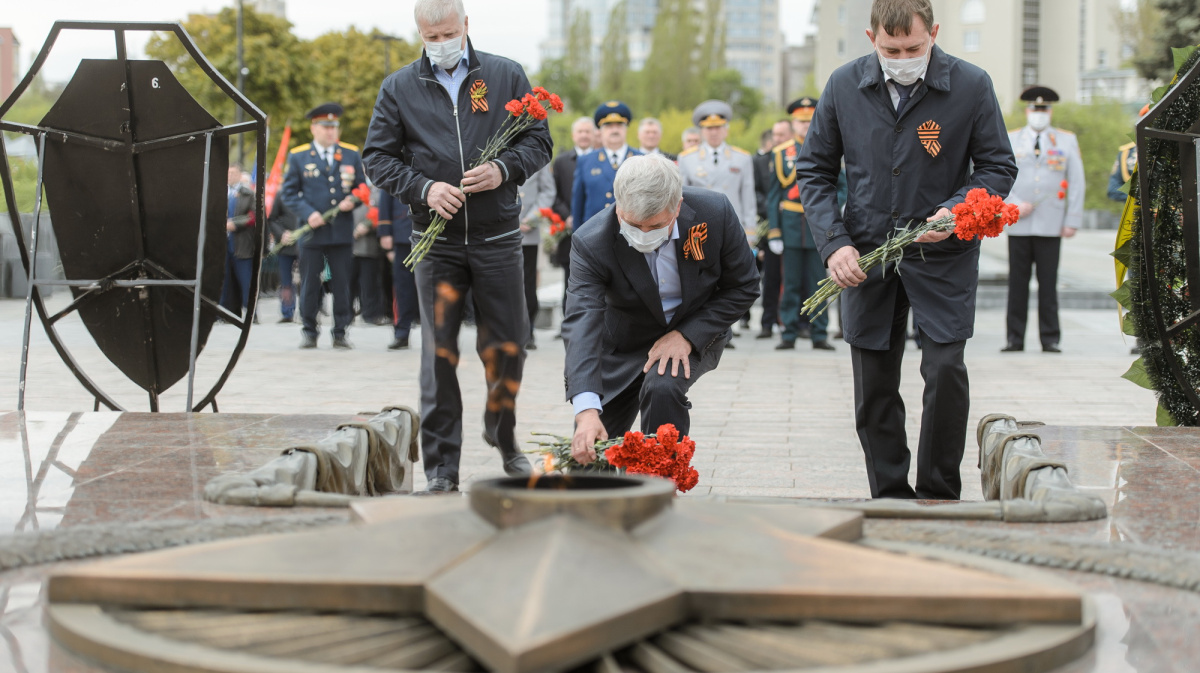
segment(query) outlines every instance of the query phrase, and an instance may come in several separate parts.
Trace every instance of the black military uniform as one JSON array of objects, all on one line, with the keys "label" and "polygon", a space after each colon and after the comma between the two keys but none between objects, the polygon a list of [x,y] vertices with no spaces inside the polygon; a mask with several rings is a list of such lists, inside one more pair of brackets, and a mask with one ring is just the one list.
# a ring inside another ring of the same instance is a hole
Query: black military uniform
[{"label": "black military uniform", "polygon": [[[351,301],[351,280],[353,272],[353,256],[352,252],[354,221],[352,212],[338,211],[331,221],[302,237],[299,243],[301,285],[300,310],[303,326],[302,348],[314,348],[317,340],[317,316],[322,298],[320,277],[327,263],[329,268],[334,322],[332,333],[335,348],[351,348],[344,334],[353,317]],[[288,166],[281,192],[287,207],[305,223],[313,212],[323,213],[336,208],[356,188],[364,183],[364,173],[357,147],[339,141],[332,147],[321,147],[315,143],[298,146],[289,155]],[[337,126],[343,110],[342,105],[328,103],[312,109],[306,116],[316,125]]]}]

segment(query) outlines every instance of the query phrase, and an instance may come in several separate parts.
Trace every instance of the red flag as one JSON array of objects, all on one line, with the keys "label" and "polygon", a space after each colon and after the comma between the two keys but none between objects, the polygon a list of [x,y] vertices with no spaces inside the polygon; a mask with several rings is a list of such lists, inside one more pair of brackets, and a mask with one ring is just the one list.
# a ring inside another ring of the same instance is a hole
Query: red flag
[{"label": "red flag", "polygon": [[291,131],[290,122],[285,126],[277,154],[265,186],[265,215],[270,216],[278,190],[282,182],[283,176],[284,164],[288,153]]}]

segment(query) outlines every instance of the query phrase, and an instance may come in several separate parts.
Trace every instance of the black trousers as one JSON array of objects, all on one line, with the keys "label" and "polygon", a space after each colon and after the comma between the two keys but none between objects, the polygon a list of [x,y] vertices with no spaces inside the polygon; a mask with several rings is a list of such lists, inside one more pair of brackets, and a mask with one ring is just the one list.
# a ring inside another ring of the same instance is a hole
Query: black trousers
[{"label": "black trousers", "polygon": [[537,285],[537,273],[539,245],[522,245],[524,294],[530,327],[530,332],[532,336],[532,330],[538,310]]},{"label": "black trousers", "polygon": [[727,343],[731,337],[731,332],[726,332],[725,336],[711,347],[703,357],[699,357],[694,351],[690,357],[690,378],[685,378],[681,366],[678,376],[672,376],[669,365],[664,375],[660,375],[656,366],[650,372],[639,375],[626,389],[612,396],[604,403],[600,418],[610,438],[620,437],[630,430],[636,417],[640,414],[640,431],[647,434],[655,433],[662,424],[674,424],[681,436],[689,433],[691,404],[687,396],[688,391],[702,375],[716,368]]},{"label": "black trousers", "polygon": [[354,259],[354,287],[363,320],[368,322],[385,316],[386,310],[380,278],[382,274],[380,258],[376,257],[356,257]]},{"label": "black trousers", "polygon": [[473,296],[478,333],[476,349],[484,365],[487,396],[483,422],[485,437],[505,454],[520,451],[514,435],[516,398],[521,384],[529,327],[524,297],[520,238],[513,237],[488,243],[467,246],[438,241],[415,269],[421,324],[421,441],[426,477],[444,477],[458,484],[462,440],[462,399],[456,371],[460,356],[458,338],[469,289]]},{"label": "black trousers", "polygon": [[330,290],[333,297],[333,314],[334,324],[331,332],[334,337],[343,337],[347,327],[353,319],[351,280],[353,272],[353,257],[351,244],[340,245],[300,246],[300,274],[301,278],[300,309],[304,333],[314,337],[318,336],[317,325],[317,316],[323,296],[321,276],[327,262],[331,271]]},{"label": "black trousers", "polygon": [[1010,345],[1024,346],[1028,312],[1029,288],[1032,269],[1035,265],[1038,282],[1038,317],[1040,341],[1043,347],[1057,345],[1061,338],[1056,284],[1062,241],[1061,237],[1021,236],[1008,235],[1009,273],[1007,309],[1007,340]]},{"label": "black trousers", "polygon": [[764,250],[761,270],[762,276],[762,308],[761,327],[763,331],[772,330],[778,323],[780,298],[783,279],[782,274],[782,258],[769,250]]},{"label": "black trousers", "polygon": [[556,250],[556,257],[563,271],[563,293],[561,306],[563,318],[565,316],[566,298],[570,275],[570,255],[572,243],[571,237],[567,236],[561,240]]},{"label": "black trousers", "polygon": [[851,347],[855,393],[856,428],[864,451],[872,498],[960,499],[961,490],[960,465],[964,454],[969,407],[969,383],[964,357],[965,341],[943,344],[934,341],[924,334],[920,372],[925,382],[917,461],[916,490],[907,483],[911,457],[905,429],[905,405],[899,390],[909,307],[902,285],[897,292],[888,350],[874,350]]},{"label": "black trousers", "polygon": [[411,253],[412,246],[408,243],[395,243],[392,265],[393,298],[394,304],[394,339],[408,338],[413,323],[419,319],[419,304],[414,272],[403,264],[403,260]]}]

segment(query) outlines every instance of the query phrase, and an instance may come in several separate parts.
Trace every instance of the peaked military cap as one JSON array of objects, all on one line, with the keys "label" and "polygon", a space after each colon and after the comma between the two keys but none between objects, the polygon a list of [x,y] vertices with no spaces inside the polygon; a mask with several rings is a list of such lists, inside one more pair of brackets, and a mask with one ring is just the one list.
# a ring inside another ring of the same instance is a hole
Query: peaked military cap
[{"label": "peaked military cap", "polygon": [[306,117],[318,125],[331,126],[339,126],[338,118],[345,112],[343,106],[336,103],[330,102],[318,106],[306,113]]},{"label": "peaked military cap", "polygon": [[1051,104],[1059,101],[1059,95],[1052,89],[1048,87],[1037,85],[1026,88],[1020,95],[1020,100],[1028,102],[1031,106],[1038,107],[1047,107]]},{"label": "peaked military cap", "polygon": [[718,100],[706,100],[698,105],[693,112],[692,120],[695,125],[701,127],[713,127],[728,124],[733,116],[733,110],[728,103]]},{"label": "peaked military cap", "polygon": [[802,121],[811,121],[817,103],[817,99],[809,96],[805,96],[793,102],[787,107],[787,112],[795,119]]},{"label": "peaked military cap", "polygon": [[628,124],[631,120],[633,115],[629,107],[623,102],[613,100],[601,104],[595,112],[594,117],[595,124],[599,127],[609,123],[621,123]]}]

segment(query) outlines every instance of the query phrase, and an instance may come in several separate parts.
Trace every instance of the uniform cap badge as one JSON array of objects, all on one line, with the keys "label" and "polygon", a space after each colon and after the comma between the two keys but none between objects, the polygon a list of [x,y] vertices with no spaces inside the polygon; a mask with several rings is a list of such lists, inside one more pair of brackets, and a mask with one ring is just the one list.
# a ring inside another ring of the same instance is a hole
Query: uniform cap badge
[{"label": "uniform cap badge", "polygon": [[933,157],[937,157],[940,152],[941,146],[939,141],[940,127],[936,122],[930,120],[920,125],[917,129],[918,135],[921,143],[929,154]]}]

